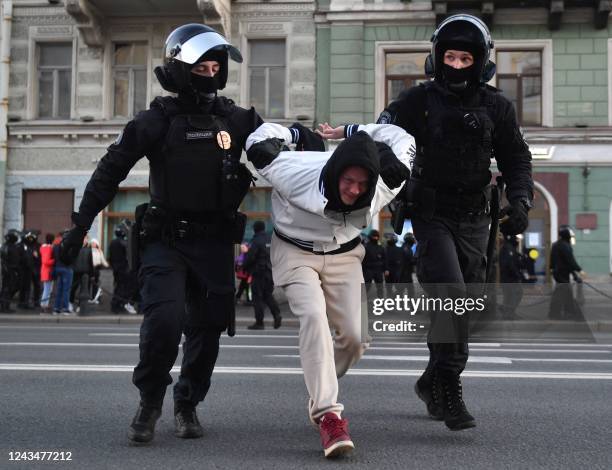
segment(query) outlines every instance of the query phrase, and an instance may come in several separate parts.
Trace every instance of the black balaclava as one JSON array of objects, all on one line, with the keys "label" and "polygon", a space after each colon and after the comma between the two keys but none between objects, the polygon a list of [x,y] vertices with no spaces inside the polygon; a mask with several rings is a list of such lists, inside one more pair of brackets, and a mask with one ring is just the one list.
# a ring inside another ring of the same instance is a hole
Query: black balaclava
[{"label": "black balaclava", "polygon": [[228,57],[228,52],[224,49],[213,49],[206,52],[194,65],[194,68],[198,64],[204,61],[217,61],[220,66],[219,72],[212,77],[206,77],[192,73],[191,72],[190,81],[193,88],[199,95],[206,97],[210,97],[210,94],[214,98],[218,90],[224,88],[227,79]]},{"label": "black balaclava", "polygon": [[[473,89],[479,86],[481,79],[482,63],[484,59],[485,52],[482,35],[479,29],[471,23],[466,21],[457,21],[449,23],[439,32],[436,47],[436,79],[440,81],[450,90],[457,93],[461,93],[465,90]],[[474,65],[463,69],[456,69],[448,65],[444,64],[444,53],[448,50],[468,51],[474,56]]]},{"label": "black balaclava", "polygon": [[[342,212],[350,212],[370,205],[376,189],[376,184],[380,171],[380,160],[377,148],[371,137],[363,131],[359,131],[341,142],[335,150],[321,171],[320,182],[323,186],[323,193],[328,200],[326,209]],[[340,176],[345,169],[352,166],[358,166],[364,168],[369,175],[368,190],[358,198],[353,205],[345,205],[340,198],[339,185]]]}]

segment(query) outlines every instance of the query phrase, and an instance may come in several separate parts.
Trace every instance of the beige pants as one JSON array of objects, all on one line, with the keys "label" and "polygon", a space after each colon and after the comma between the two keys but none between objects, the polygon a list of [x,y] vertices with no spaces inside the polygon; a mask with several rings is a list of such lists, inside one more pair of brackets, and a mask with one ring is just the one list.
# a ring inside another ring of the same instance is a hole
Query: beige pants
[{"label": "beige pants", "polygon": [[[275,285],[281,286],[284,290],[293,313],[300,320],[299,343],[300,357],[307,389],[310,396],[310,417],[315,420],[330,411],[340,413],[344,406],[337,402],[338,392],[338,377],[342,377],[350,367],[360,359],[368,345],[361,342],[361,287],[363,280],[361,264],[365,251],[361,244],[349,252],[333,255],[318,255],[299,249],[273,235],[271,250],[271,258]],[[336,332],[332,340],[330,326]]]}]

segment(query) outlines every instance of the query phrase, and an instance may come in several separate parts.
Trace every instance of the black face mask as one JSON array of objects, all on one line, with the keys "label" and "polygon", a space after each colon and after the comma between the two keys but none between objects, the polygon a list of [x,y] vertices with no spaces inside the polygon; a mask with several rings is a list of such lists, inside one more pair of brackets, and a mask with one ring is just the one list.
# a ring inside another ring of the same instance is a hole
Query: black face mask
[{"label": "black face mask", "polygon": [[216,75],[212,77],[207,77],[195,74],[192,74],[191,79],[191,83],[194,88],[199,92],[206,93],[216,93],[219,87],[219,83],[218,79]]},{"label": "black face mask", "polygon": [[443,74],[445,79],[451,84],[456,85],[461,84],[468,81],[472,78],[473,72],[473,65],[464,68],[458,69],[443,63]]}]

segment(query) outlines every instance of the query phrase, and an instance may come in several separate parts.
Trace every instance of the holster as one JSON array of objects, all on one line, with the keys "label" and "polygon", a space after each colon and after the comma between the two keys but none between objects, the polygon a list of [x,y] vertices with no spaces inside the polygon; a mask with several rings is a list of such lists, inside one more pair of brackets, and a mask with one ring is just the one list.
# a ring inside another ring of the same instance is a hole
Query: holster
[{"label": "holster", "polygon": [[226,160],[222,177],[221,190],[221,202],[223,211],[228,212],[236,212],[239,208],[242,201],[248,192],[250,186],[254,181],[254,177],[246,166],[241,163],[237,163]]},{"label": "holster", "polygon": [[406,185],[406,194],[405,198],[406,202],[406,216],[409,218],[416,214],[425,220],[431,220],[434,214],[436,206],[436,191],[433,187],[428,187],[418,178],[411,176]]},{"label": "holster", "polygon": [[131,226],[128,233],[127,253],[130,272],[138,272],[141,263],[140,252],[142,245],[142,226],[144,215],[149,205],[148,203],[144,203],[137,206],[135,210],[135,221]]}]

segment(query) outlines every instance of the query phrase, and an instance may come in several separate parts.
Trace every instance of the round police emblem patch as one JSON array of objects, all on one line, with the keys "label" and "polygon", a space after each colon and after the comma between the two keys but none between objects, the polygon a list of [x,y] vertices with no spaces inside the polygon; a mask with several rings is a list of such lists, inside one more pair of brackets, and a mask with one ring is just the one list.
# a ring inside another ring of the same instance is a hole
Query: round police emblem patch
[{"label": "round police emblem patch", "polygon": [[229,150],[231,147],[231,137],[229,133],[225,131],[220,131],[217,135],[217,142],[220,148],[224,149],[225,150]]}]

